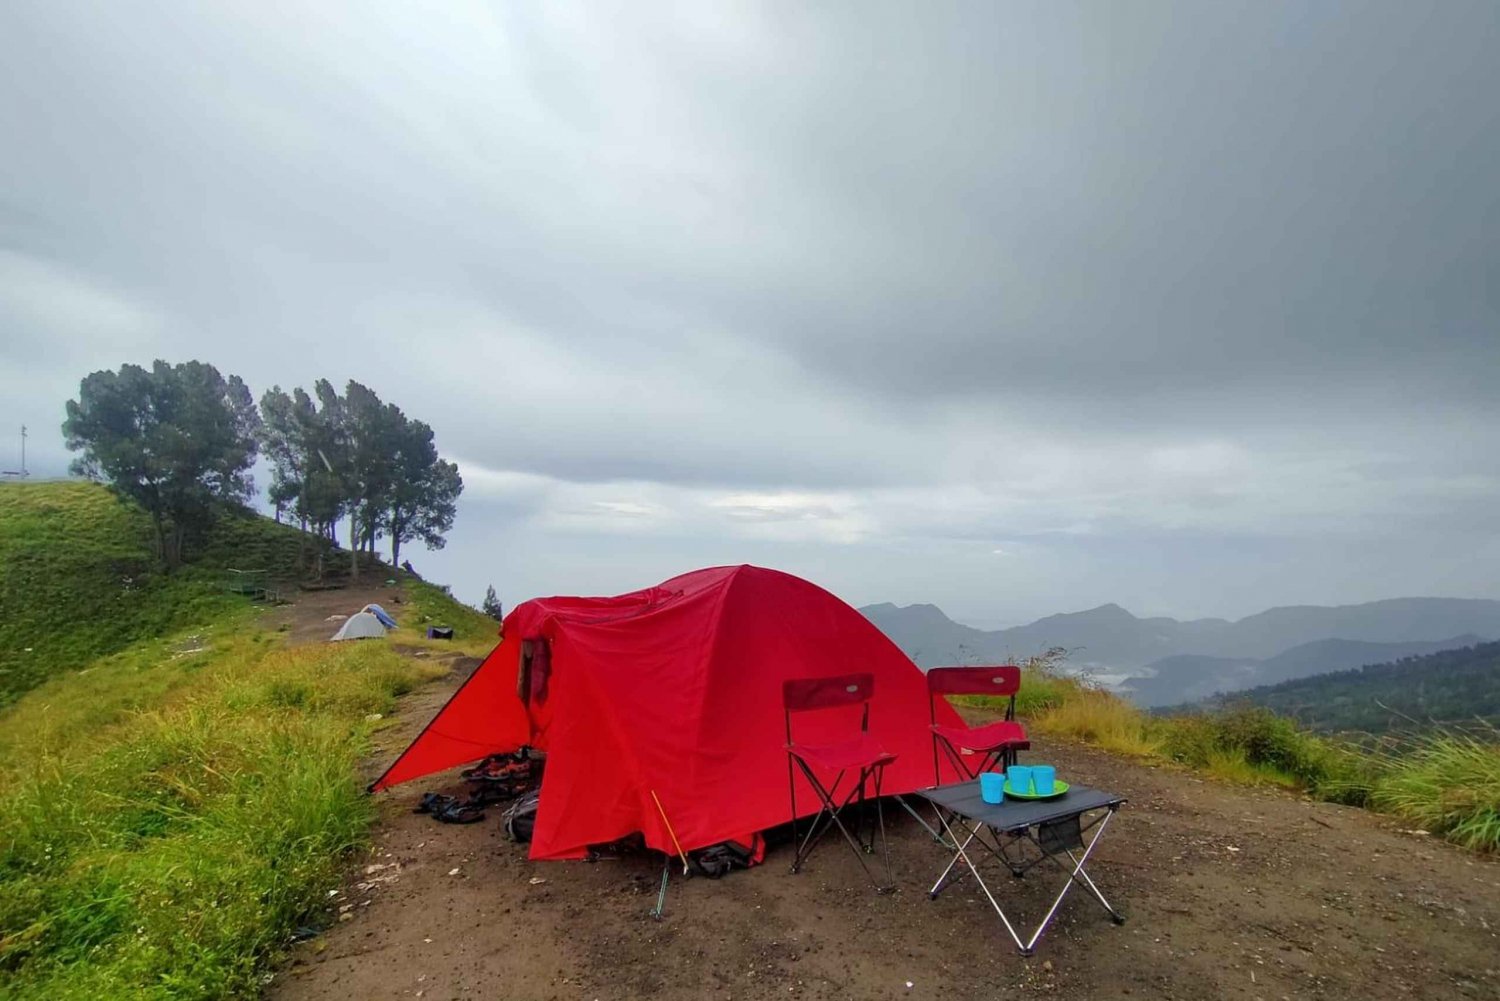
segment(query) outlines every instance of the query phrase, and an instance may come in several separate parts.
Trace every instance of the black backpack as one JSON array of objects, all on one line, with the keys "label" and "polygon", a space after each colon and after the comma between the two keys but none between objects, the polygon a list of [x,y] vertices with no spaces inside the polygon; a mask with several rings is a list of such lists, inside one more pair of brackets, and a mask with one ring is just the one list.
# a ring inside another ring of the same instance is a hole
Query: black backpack
[{"label": "black backpack", "polygon": [[689,865],[693,873],[714,879],[719,878],[736,868],[747,868],[754,864],[758,846],[747,846],[735,841],[726,841],[687,853]]},{"label": "black backpack", "polygon": [[540,794],[538,790],[524,794],[515,800],[503,815],[504,828],[509,838],[519,843],[529,843],[532,839]]}]

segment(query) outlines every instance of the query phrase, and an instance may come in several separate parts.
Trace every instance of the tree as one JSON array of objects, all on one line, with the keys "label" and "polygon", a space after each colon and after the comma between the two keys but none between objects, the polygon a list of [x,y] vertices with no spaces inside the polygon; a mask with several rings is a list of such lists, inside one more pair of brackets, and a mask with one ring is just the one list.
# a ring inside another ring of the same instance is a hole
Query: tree
[{"label": "tree", "polygon": [[399,454],[403,434],[410,423],[398,407],[383,403],[375,392],[352,379],[345,389],[343,413],[347,451],[351,536],[356,547],[374,553],[376,540],[399,472]]},{"label": "tree", "polygon": [[464,487],[456,464],[440,459],[434,443],[432,429],[422,421],[406,421],[396,438],[395,469],[382,526],[392,541],[392,564],[399,563],[401,544],[420,539],[430,549],[442,549],[446,542],[445,533],[451,529],[456,516],[457,499]]},{"label": "tree", "polygon": [[503,620],[503,607],[497,596],[493,585],[488,585],[481,609],[483,613],[496,620]]},{"label": "tree", "polygon": [[332,385],[321,379],[315,386],[316,400],[300,387],[289,394],[277,386],[263,394],[260,405],[263,420],[261,436],[264,453],[272,464],[272,483],[268,493],[273,503],[293,511],[302,527],[328,538],[346,507],[346,483],[330,456],[343,457],[342,428],[343,406]]},{"label": "tree", "polygon": [[247,387],[238,376],[223,377],[214,366],[195,361],[174,365],[158,359],[150,371],[135,365],[123,365],[118,372],[97,371],[82,379],[78,400],[68,400],[62,429],[68,449],[83,453],[71,466],[74,473],[106,481],[118,495],[139,503],[151,517],[161,558],[170,569],[180,564],[184,539],[195,536],[212,521],[221,505],[246,502],[255,492],[251,469],[257,454],[260,419]]},{"label": "tree", "polygon": [[392,539],[391,563],[399,564],[401,544],[419,539],[434,549],[444,546],[444,535],[452,526],[462,482],[456,466],[439,458],[429,425],[409,419],[396,405],[384,403],[373,390],[351,379],[341,397],[327,380],[318,380],[312,397],[299,388],[289,395],[276,386],[262,397],[265,449],[273,464],[272,501],[290,506],[307,523],[331,537],[335,523],[348,515],[351,573],[357,576],[360,551],[373,552],[382,533]]}]

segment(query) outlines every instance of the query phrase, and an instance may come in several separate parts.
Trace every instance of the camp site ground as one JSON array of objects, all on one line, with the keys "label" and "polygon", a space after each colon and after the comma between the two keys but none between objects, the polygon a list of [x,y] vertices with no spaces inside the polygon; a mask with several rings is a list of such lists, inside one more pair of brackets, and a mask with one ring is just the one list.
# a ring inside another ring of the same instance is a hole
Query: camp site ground
[{"label": "camp site ground", "polygon": [[[668,998],[1124,998],[1494,998],[1500,988],[1500,864],[1421,836],[1402,833],[1387,819],[1360,810],[1214,783],[1074,746],[1042,747],[1068,774],[1129,796],[1090,870],[1129,920],[1116,928],[1093,902],[1072,895],[1033,959],[1017,957],[984,900],[954,890],[933,903],[925,893],[944,855],[915,823],[893,810],[891,845],[899,890],[893,895],[875,895],[849,852],[834,844],[819,849],[799,876],[787,872],[790,848],[774,848],[763,866],[715,880],[673,878],[663,921],[651,920],[661,873],[659,857],[628,857],[608,862],[534,862],[501,831],[496,813],[477,824],[453,827],[410,812],[424,790],[460,791],[456,770],[386,794],[374,852],[331,897],[330,912],[350,914],[318,939],[301,944],[269,988],[269,998]],[[385,733],[371,775],[402,750],[458,683],[462,672],[437,688],[413,694],[400,725]],[[1053,879],[1020,889],[1028,916],[1052,898]]]}]

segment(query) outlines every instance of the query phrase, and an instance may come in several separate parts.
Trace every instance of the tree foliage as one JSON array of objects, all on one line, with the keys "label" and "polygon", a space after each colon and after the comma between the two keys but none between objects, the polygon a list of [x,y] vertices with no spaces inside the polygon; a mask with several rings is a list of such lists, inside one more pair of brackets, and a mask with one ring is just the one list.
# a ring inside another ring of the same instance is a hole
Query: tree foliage
[{"label": "tree foliage", "polygon": [[67,401],[63,432],[68,449],[83,453],[71,465],[75,473],[107,482],[116,493],[137,503],[151,516],[160,555],[170,568],[180,563],[184,541],[198,536],[211,523],[220,505],[246,502],[255,492],[251,469],[257,454],[260,419],[248,388],[238,376],[223,377],[214,366],[195,361],[172,365],[158,359],[149,370],[127,363],[117,372],[99,370],[82,379],[78,399]]},{"label": "tree foliage", "polygon": [[456,465],[439,457],[430,425],[407,417],[397,406],[383,402],[371,388],[350,380],[341,397],[327,380],[318,380],[311,395],[299,388],[288,394],[278,386],[264,394],[260,405],[265,427],[265,450],[273,465],[272,499],[317,531],[331,535],[338,521],[348,517],[351,553],[374,552],[378,539],[390,539],[392,564],[399,561],[402,543],[421,541],[431,549],[441,548],[454,521],[462,482]]},{"label": "tree foliage", "polygon": [[498,621],[503,619],[503,607],[497,596],[493,585],[489,585],[481,606],[483,613]]},{"label": "tree foliage", "polygon": [[1500,643],[1486,643],[1347,670],[1332,672],[1236,692],[1208,701],[1206,705],[1247,704],[1263,706],[1315,730],[1375,732],[1480,719],[1500,723]]}]

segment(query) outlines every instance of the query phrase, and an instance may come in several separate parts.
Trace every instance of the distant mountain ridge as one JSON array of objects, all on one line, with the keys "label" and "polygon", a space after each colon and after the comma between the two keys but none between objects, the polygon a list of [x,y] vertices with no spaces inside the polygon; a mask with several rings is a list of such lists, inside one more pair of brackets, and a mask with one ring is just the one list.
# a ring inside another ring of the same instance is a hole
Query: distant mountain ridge
[{"label": "distant mountain ridge", "polygon": [[1327,731],[1356,730],[1371,732],[1421,727],[1431,723],[1467,725],[1479,719],[1500,725],[1500,643],[1468,645],[1420,656],[1399,658],[1389,662],[1364,665],[1354,669],[1305,677],[1236,692],[1228,699],[1209,699],[1169,708],[1167,712],[1211,710],[1227,702],[1249,702],[1295,718],[1310,728]]},{"label": "distant mountain ridge", "polygon": [[[1073,664],[1110,672],[1136,673],[1149,666],[1159,671],[1165,659],[1187,655],[1233,662],[1213,665],[1200,660],[1196,667],[1237,679],[1237,688],[1273,680],[1351,667],[1347,657],[1369,655],[1383,661],[1411,654],[1384,649],[1359,652],[1352,644],[1427,645],[1426,652],[1500,637],[1500,600],[1429,597],[1390,599],[1354,605],[1277,607],[1236,621],[1220,619],[1179,620],[1165,617],[1139,618],[1115,604],[1042,618],[1029,624],[990,632],[954,622],[931,604],[900,606],[888,603],[867,606],[859,610],[924,668],[944,664],[1022,659],[1056,646],[1069,648]],[[1268,661],[1286,653],[1290,660],[1270,666],[1271,671],[1290,669],[1293,662],[1316,664],[1320,652],[1332,667],[1315,667],[1272,678],[1260,678],[1256,669],[1240,672],[1233,666]],[[1307,651],[1292,657],[1293,649],[1325,641],[1345,643]],[[1168,701],[1183,702],[1190,696],[1179,693]]]},{"label": "distant mountain ridge", "polygon": [[1187,654],[1164,658],[1145,667],[1152,675],[1130,678],[1122,692],[1140,704],[1153,707],[1192,702],[1217,695],[1332,672],[1342,671],[1470,646],[1483,642],[1483,638],[1472,633],[1440,641],[1400,643],[1378,643],[1337,638],[1320,640],[1295,646],[1273,657],[1264,659],[1226,658]]}]

